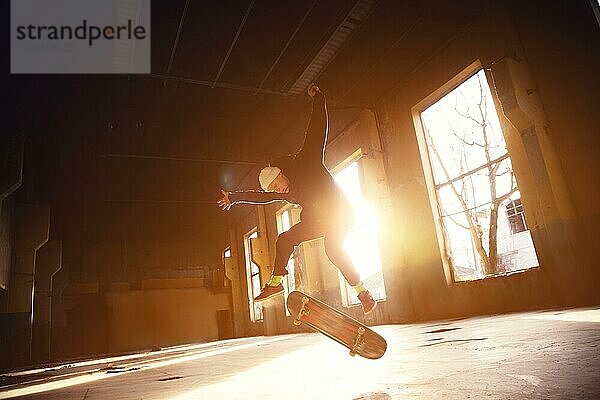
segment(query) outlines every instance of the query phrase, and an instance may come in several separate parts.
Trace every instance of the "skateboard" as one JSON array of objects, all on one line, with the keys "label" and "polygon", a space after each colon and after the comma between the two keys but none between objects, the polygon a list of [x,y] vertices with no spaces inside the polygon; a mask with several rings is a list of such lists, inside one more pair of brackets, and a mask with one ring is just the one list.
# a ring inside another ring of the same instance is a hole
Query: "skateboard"
[{"label": "skateboard", "polygon": [[363,324],[326,304],[300,291],[292,291],[287,298],[287,307],[294,318],[294,324],[298,326],[302,323],[338,342],[350,350],[350,356],[358,355],[370,359],[377,359],[383,356],[387,348],[387,343],[384,338]]}]

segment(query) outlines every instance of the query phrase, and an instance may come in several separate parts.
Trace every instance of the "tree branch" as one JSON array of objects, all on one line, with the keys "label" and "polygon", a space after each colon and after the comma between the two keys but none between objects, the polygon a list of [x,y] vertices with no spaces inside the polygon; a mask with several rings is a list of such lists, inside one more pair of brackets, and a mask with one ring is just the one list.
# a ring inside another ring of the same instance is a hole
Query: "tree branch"
[{"label": "tree branch", "polygon": [[505,200],[507,199],[519,189],[516,187],[512,187],[510,191],[503,195],[499,197],[498,196],[494,202],[495,205],[499,205],[500,204]]},{"label": "tree branch", "polygon": [[471,120],[480,126],[483,126],[484,124],[476,119],[470,115],[466,114],[464,114],[457,108],[455,108],[454,111],[462,117]]},{"label": "tree branch", "polygon": [[454,214],[446,214],[445,217],[447,217],[458,226],[466,230],[469,230],[469,227],[460,223],[457,221],[456,220],[453,215],[456,215]]}]

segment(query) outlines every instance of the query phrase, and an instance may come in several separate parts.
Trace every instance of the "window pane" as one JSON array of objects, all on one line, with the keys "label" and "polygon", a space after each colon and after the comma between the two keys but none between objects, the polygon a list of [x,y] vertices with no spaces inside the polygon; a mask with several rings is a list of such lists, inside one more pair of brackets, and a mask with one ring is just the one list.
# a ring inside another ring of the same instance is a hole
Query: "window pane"
[{"label": "window pane", "polygon": [[260,278],[258,274],[257,275],[253,275],[252,278],[253,293],[254,297],[258,295],[261,291]]},{"label": "window pane", "polygon": [[250,318],[252,322],[262,319],[262,307],[254,303],[254,297],[260,293],[260,281],[258,268],[251,260],[251,250],[250,239],[258,237],[255,227],[251,234],[246,235],[244,240],[245,260],[246,265],[247,285],[248,300],[249,302]]},{"label": "window pane", "polygon": [[282,213],[282,221],[283,231],[286,231],[290,229],[291,225],[290,210],[288,209]]},{"label": "window pane", "polygon": [[288,262],[287,267],[288,274],[283,281],[284,291],[284,303],[285,307],[286,315],[290,315],[289,311],[287,308],[287,297],[292,291],[296,290],[295,273],[295,262],[294,260],[295,254],[294,252]]},{"label": "window pane", "polygon": [[254,309],[255,321],[259,321],[263,319],[263,308],[261,304],[259,303],[255,303],[254,305]]}]

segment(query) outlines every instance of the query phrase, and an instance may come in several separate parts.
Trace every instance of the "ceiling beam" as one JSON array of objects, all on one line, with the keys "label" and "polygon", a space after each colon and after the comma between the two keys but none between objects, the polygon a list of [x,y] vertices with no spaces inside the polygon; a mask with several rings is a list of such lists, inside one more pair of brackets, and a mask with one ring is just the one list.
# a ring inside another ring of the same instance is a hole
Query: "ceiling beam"
[{"label": "ceiling beam", "polygon": [[239,26],[235,36],[231,44],[216,76],[215,77],[211,86],[213,88],[215,87],[226,64],[242,30],[251,11],[253,7],[255,0],[251,0],[251,1],[241,22]]},{"label": "ceiling beam", "polygon": [[306,19],[313,9],[317,2],[317,0],[313,0],[313,2],[306,12],[294,31],[291,35],[278,56],[271,66],[270,68],[258,86],[257,91],[256,89],[255,96],[259,92],[263,85],[267,80],[275,67],[276,66],[287,49],[304,23]]},{"label": "ceiling beam", "polygon": [[140,199],[142,198],[134,199],[128,199],[125,198],[121,199],[103,199],[99,201],[106,203],[139,203],[156,204],[169,205],[173,204],[188,205],[193,205],[191,204],[200,205],[208,205],[212,207],[217,207],[217,200],[174,200],[168,199],[164,200],[154,199]]},{"label": "ceiling beam", "polygon": [[[294,94],[272,90],[257,88],[258,87],[247,86],[224,82],[217,82],[214,87],[235,90],[245,92],[250,92],[254,94],[259,94],[274,95],[285,98],[304,98],[305,94],[301,92]],[[213,83],[212,81],[203,80],[177,76],[163,74],[151,73],[149,74],[139,75],[140,78],[145,78],[147,77],[164,80],[168,80],[208,87],[212,87]],[[332,105],[362,108],[368,107],[370,105],[348,101],[339,100],[335,95],[328,95],[328,103]]]},{"label": "ceiling beam", "polygon": [[180,38],[183,26],[187,13],[188,8],[189,6],[190,0],[186,0],[186,1],[179,24],[175,39],[173,45],[168,65],[166,73],[168,75],[170,72],[174,59],[179,39]]},{"label": "ceiling beam", "polygon": [[290,94],[300,94],[312,83],[313,83],[326,67],[335,57],[355,32],[359,26],[368,16],[375,7],[379,0],[358,0],[346,16],[332,34],[328,40],[291,87],[288,92]]},{"label": "ceiling beam", "polygon": [[236,160],[203,159],[193,158],[171,157],[167,156],[147,155],[139,154],[116,154],[113,153],[102,156],[108,158],[132,159],[149,160],[173,161],[182,162],[210,163],[219,164],[246,165],[261,165],[265,162],[252,161]]},{"label": "ceiling beam", "polygon": [[384,53],[380,55],[376,61],[370,64],[368,68],[360,74],[358,78],[353,81],[355,82],[347,87],[345,92],[341,95],[341,99],[343,99],[366,77],[390,54],[390,52],[402,42],[414,28],[418,26],[430,10],[428,6],[420,14],[412,23],[408,28],[401,33],[387,49]]}]

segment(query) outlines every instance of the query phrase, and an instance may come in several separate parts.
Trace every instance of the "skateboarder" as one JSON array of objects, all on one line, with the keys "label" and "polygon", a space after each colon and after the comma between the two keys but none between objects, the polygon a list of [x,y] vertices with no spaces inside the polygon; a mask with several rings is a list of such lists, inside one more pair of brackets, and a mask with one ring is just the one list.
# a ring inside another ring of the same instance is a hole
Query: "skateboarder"
[{"label": "skateboarder", "polygon": [[235,204],[266,204],[277,201],[282,201],[302,206],[301,221],[279,236],[276,243],[276,257],[271,278],[254,301],[262,301],[284,292],[281,280],[288,273],[286,266],[295,246],[312,239],[323,238],[326,254],[331,261],[341,272],[349,284],[354,288],[363,308],[365,314],[371,312],[377,304],[361,282],[359,274],[348,255],[343,249],[343,243],[353,224],[354,215],[352,207],[324,164],[324,153],[327,140],[328,122],[326,105],[324,96],[318,87],[313,84],[308,88],[308,95],[313,98],[313,109],[302,149],[295,155],[281,158],[261,170],[259,177],[260,186],[265,191],[249,191],[229,192],[221,190],[223,196],[217,203],[222,210],[228,210]]}]

